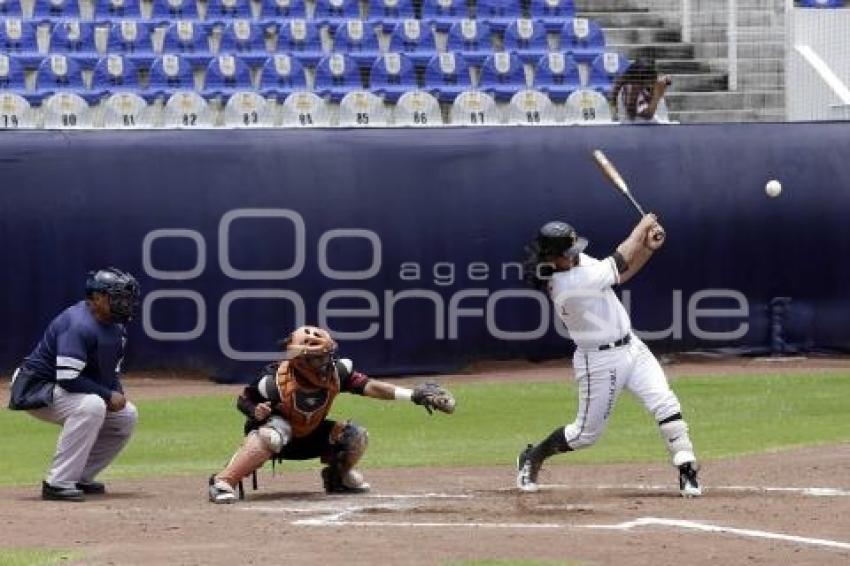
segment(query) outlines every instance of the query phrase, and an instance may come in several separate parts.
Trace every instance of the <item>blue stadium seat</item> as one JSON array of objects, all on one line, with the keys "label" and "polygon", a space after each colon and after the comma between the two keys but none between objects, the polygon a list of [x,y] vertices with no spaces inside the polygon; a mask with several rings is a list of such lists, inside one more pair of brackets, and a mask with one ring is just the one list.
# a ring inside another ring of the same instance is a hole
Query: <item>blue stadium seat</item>
[{"label": "blue stadium seat", "polygon": [[15,57],[11,57],[5,54],[0,54],[0,90],[10,92],[21,95],[25,98],[32,97],[26,88],[25,75],[25,71],[24,67]]},{"label": "blue stadium seat", "polygon": [[199,15],[195,0],[153,0],[153,5],[151,15],[151,20],[164,25],[176,20],[199,20]]},{"label": "blue stadium seat", "polygon": [[249,20],[253,18],[250,0],[209,0],[205,17],[205,23],[214,26],[219,25],[223,26],[228,24],[235,20]]},{"label": "blue stadium seat", "polygon": [[398,23],[394,29],[390,38],[388,51],[402,53],[416,65],[425,67],[437,52],[435,39],[429,25],[421,20],[407,19]]},{"label": "blue stadium seat", "polygon": [[415,8],[412,0],[371,0],[369,3],[369,8],[368,21],[381,25],[382,29],[385,33],[389,33],[395,28],[397,24],[406,19],[416,18]]},{"label": "blue stadium seat", "polygon": [[286,20],[295,19],[307,19],[306,6],[304,0],[262,0],[260,10],[259,20],[266,25],[278,25],[282,23]]},{"label": "blue stadium seat", "polygon": [[517,54],[524,63],[536,63],[540,57],[549,51],[548,41],[545,29],[541,23],[528,19],[517,19],[507,27],[504,37],[504,49],[509,52]]},{"label": "blue stadium seat", "polygon": [[166,30],[163,42],[163,53],[180,55],[196,67],[206,67],[213,56],[210,51],[208,38],[203,25],[198,22],[183,20],[172,23]]},{"label": "blue stadium seat", "polygon": [[534,78],[534,88],[546,94],[552,102],[565,102],[571,93],[581,88],[581,81],[577,64],[571,56],[563,52],[552,52],[541,57],[535,69]]},{"label": "blue stadium seat", "polygon": [[254,67],[263,65],[270,55],[266,48],[265,32],[262,25],[252,23],[248,20],[236,20],[227,25],[223,33],[219,49],[219,53],[230,53],[238,55],[247,64]]},{"label": "blue stadium seat", "polygon": [[626,57],[615,52],[604,52],[597,57],[593,62],[591,66],[589,75],[588,88],[596,90],[604,94],[608,94],[611,90],[615,79],[627,69],[630,63]]},{"label": "blue stadium seat", "polygon": [[341,53],[333,53],[322,59],[316,69],[315,90],[321,97],[329,97],[332,101],[337,102],[342,99],[344,95],[351,91],[362,90],[362,84],[357,63],[352,59]]},{"label": "blue stadium seat", "polygon": [[321,39],[317,25],[310,21],[299,19],[295,19],[284,22],[279,28],[278,33],[277,52],[287,53],[297,58],[304,65],[316,65],[325,55],[322,49]]},{"label": "blue stadium seat", "polygon": [[50,52],[66,55],[73,58],[84,67],[92,68],[100,57],[95,45],[94,24],[87,22],[81,22],[77,20],[65,20],[55,24],[52,32],[50,42]]},{"label": "blue stadium seat", "polygon": [[7,18],[12,18],[19,19],[23,18],[23,13],[20,0],[0,0],[0,18],[6,19]]},{"label": "blue stadium seat", "polygon": [[559,32],[565,21],[575,16],[574,0],[530,0],[529,9],[529,18],[534,20],[543,22],[546,30],[550,32]]},{"label": "blue stadium seat", "polygon": [[151,68],[148,87],[142,96],[149,102],[159,97],[167,98],[176,91],[187,90],[194,90],[195,86],[191,64],[181,56],[174,54],[165,54],[155,60]]},{"label": "blue stadium seat", "polygon": [[502,32],[513,21],[519,18],[523,17],[520,0],[478,0],[477,5],[476,19],[488,23],[490,27],[493,31]]},{"label": "blue stadium seat", "polygon": [[578,63],[590,63],[604,51],[605,45],[605,38],[602,30],[596,22],[583,18],[573,18],[566,21],[561,32],[561,38],[560,49],[571,54]]},{"label": "blue stadium seat", "polygon": [[351,58],[361,67],[371,67],[380,54],[378,36],[370,25],[362,20],[348,20],[337,27],[334,35],[333,52],[345,54]]},{"label": "blue stadium seat", "polygon": [[492,96],[498,102],[508,102],[515,93],[526,88],[526,82],[525,73],[522,61],[515,53],[493,53],[486,59],[482,67],[478,87]]},{"label": "blue stadium seat", "polygon": [[97,0],[94,6],[94,21],[101,23],[112,23],[113,20],[137,20],[142,18],[142,14],[140,8],[142,0]]},{"label": "blue stadium seat", "polygon": [[128,91],[137,92],[139,88],[138,71],[135,65],[130,60],[119,55],[111,54],[100,59],[95,67],[92,82],[92,90],[95,95],[102,98],[120,91]]},{"label": "blue stadium seat", "polygon": [[450,103],[462,92],[472,89],[472,83],[468,66],[462,54],[449,52],[435,55],[427,66],[425,74],[425,89],[435,95],[439,101]]},{"label": "blue stadium seat", "polygon": [[370,75],[370,86],[372,91],[381,96],[388,102],[396,102],[400,96],[406,92],[418,89],[414,65],[404,54],[396,53],[385,53],[373,65]]},{"label": "blue stadium seat", "polygon": [[264,65],[260,74],[259,91],[264,96],[274,98],[281,102],[292,92],[308,90],[304,70],[298,59],[285,54],[276,54],[268,59]]},{"label": "blue stadium seat", "polygon": [[446,51],[460,53],[469,64],[478,65],[482,64],[485,58],[493,52],[490,26],[486,23],[469,19],[464,19],[452,25],[449,32]]},{"label": "blue stadium seat", "polygon": [[353,20],[360,19],[360,10],[358,0],[316,0],[313,18],[319,25],[326,25],[335,28],[347,20]]},{"label": "blue stadium seat", "polygon": [[81,70],[77,62],[70,58],[60,54],[52,54],[44,59],[37,71],[35,84],[36,88],[34,98],[40,101],[47,97],[60,91],[70,92],[79,95],[88,101],[96,98],[92,93],[87,91],[84,84]]},{"label": "blue stadium seat", "polygon": [[27,68],[35,68],[40,64],[44,56],[38,52],[37,39],[35,28],[31,23],[13,18],[0,21],[0,53],[14,56],[18,63]]},{"label": "blue stadium seat", "polygon": [[153,52],[150,27],[147,23],[140,21],[127,20],[114,23],[111,27],[107,44],[107,52],[111,54],[121,54],[126,58],[132,60],[135,65],[142,68],[149,68],[156,56]]},{"label": "blue stadium seat", "polygon": [[206,72],[204,94],[206,98],[220,97],[225,101],[237,91],[254,91],[249,68],[241,58],[232,54],[221,54],[210,62]]},{"label": "blue stadium seat", "polygon": [[79,19],[80,15],[79,6],[77,0],[35,0],[33,11],[33,20],[39,22],[48,22],[69,19]]},{"label": "blue stadium seat", "polygon": [[426,23],[433,25],[438,32],[446,32],[458,21],[470,17],[466,1],[464,0],[424,0],[422,6],[422,13],[421,20]]},{"label": "blue stadium seat", "polygon": [[844,6],[844,0],[800,0],[800,7],[817,8],[840,8]]}]

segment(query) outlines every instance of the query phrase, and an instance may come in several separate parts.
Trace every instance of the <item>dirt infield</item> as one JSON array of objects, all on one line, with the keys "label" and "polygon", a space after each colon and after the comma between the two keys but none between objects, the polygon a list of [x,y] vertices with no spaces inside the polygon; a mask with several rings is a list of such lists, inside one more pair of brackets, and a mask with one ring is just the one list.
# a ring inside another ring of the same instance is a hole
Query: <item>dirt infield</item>
[{"label": "dirt infield", "polygon": [[[569,465],[566,458],[544,470],[540,494],[518,494],[513,488],[512,467],[366,470],[373,492],[357,497],[324,496],[317,473],[261,473],[261,489],[234,506],[213,506],[206,501],[205,477],[184,477],[114,481],[108,495],[78,505],[40,501],[36,487],[0,488],[0,547],[46,547],[79,550],[84,564],[170,564],[224,565],[280,563],[328,564],[446,564],[460,560],[503,558],[573,561],[585,564],[850,564],[850,479],[845,472],[850,458],[850,443],[709,462],[702,474],[707,493],[701,499],[683,500],[677,495],[675,471],[663,464]],[[224,392],[236,387],[212,386],[204,381],[177,381],[138,376],[127,383],[131,398]],[[537,379],[564,379],[564,364],[487,368],[488,377],[524,378],[526,371]],[[717,367],[700,371],[684,365],[668,368],[671,376],[717,372]],[[448,376],[447,381],[486,378],[468,375]],[[811,363],[793,371],[818,371]],[[824,370],[846,369],[829,362]],[[759,365],[759,373],[774,371]]]},{"label": "dirt infield", "polygon": [[[682,500],[674,488],[675,475],[664,465],[551,466],[543,477],[546,487],[539,494],[521,495],[512,490],[513,469],[507,468],[373,470],[368,475],[374,491],[367,497],[324,496],[316,473],[261,474],[261,490],[232,506],[214,506],[206,502],[203,477],[114,482],[109,495],[80,504],[40,502],[33,488],[3,488],[0,510],[0,546],[46,546],[81,550],[85,564],[174,564],[221,565],[279,563],[330,564],[443,564],[462,559],[505,558],[572,560],[590,564],[803,564],[845,564],[850,562],[850,480],[841,472],[850,458],[850,445],[842,445],[713,462],[703,472],[708,491],[702,499]],[[729,532],[715,532],[718,528],[737,529]]]}]

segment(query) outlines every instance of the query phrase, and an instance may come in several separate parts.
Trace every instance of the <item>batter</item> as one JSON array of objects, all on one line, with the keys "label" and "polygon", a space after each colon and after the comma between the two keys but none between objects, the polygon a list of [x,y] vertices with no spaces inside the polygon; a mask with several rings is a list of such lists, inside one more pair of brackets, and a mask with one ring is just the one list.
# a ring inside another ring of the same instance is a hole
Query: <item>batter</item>
[{"label": "batter", "polygon": [[678,398],[670,388],[661,366],[646,345],[632,333],[630,318],[612,288],[626,282],[639,272],[649,259],[664,243],[666,235],[654,214],[645,216],[612,255],[600,261],[583,253],[589,243],[565,222],[549,222],[541,228],[537,237],[527,248],[526,278],[529,283],[548,293],[560,318],[577,347],[573,358],[578,394],[578,412],[574,423],[556,429],[538,445],[530,445],[518,456],[516,485],[521,491],[530,492],[538,491],[538,475],[544,461],[553,455],[592,446],[600,437],[608,421],[617,398],[624,388],[634,394],[656,420],[674,466],[678,467],[681,495],[685,497],[700,496],[702,492],[697,478],[698,466]]}]

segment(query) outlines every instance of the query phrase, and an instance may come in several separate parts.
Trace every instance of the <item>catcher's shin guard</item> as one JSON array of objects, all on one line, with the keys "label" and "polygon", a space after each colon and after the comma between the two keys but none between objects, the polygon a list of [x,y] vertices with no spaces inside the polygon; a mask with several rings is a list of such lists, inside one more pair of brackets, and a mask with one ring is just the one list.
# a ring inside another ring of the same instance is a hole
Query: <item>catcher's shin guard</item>
[{"label": "catcher's shin guard", "polygon": [[259,468],[273,456],[272,451],[267,448],[264,442],[256,431],[253,431],[246,436],[242,446],[232,458],[224,470],[215,476],[216,480],[225,482],[233,489],[244,478]]},{"label": "catcher's shin guard", "polygon": [[324,488],[327,493],[362,493],[368,491],[370,486],[363,479],[362,475],[353,468],[364,454],[368,445],[368,434],[366,429],[351,421],[336,424],[331,434],[331,441],[333,448],[333,454],[328,464],[321,472]]}]

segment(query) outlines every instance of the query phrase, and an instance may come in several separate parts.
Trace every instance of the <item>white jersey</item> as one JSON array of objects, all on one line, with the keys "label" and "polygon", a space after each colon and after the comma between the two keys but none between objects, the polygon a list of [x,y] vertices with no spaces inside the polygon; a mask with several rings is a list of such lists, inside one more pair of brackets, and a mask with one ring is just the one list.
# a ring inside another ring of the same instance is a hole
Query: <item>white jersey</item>
[{"label": "white jersey", "polygon": [[614,259],[609,257],[601,261],[584,254],[580,254],[578,265],[566,271],[554,273],[549,284],[549,292],[559,317],[569,331],[570,336],[579,348],[586,350],[596,349],[601,345],[616,342],[631,332],[631,323],[625,309],[611,287],[619,283],[619,273]]}]

